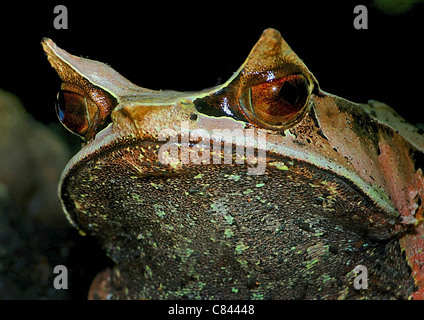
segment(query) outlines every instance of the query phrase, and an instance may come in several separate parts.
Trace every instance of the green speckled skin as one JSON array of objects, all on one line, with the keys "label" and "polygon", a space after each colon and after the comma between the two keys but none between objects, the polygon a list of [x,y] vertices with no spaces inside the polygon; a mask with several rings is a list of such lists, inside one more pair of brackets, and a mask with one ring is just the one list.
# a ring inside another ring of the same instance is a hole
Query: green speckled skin
[{"label": "green speckled skin", "polygon": [[[274,299],[405,298],[414,290],[414,282],[397,240],[378,241],[367,238],[366,230],[361,230],[361,225],[349,223],[349,219],[359,208],[351,203],[363,202],[362,210],[367,210],[369,200],[353,189],[344,181],[316,168],[282,158],[267,160],[278,165],[269,165],[265,175],[249,176],[244,166],[224,165],[194,166],[177,173],[165,172],[151,177],[137,176],[139,171],[121,161],[123,157],[132,158],[147,147],[132,147],[129,152],[124,148],[110,152],[118,154],[106,156],[110,161],[94,158],[75,167],[64,182],[66,188],[63,192],[66,208],[75,214],[76,223],[85,231],[99,237],[110,257],[120,266],[112,278],[111,298],[120,299]],[[353,268],[360,264],[368,266],[372,273],[369,290],[355,290],[353,286]],[[73,203],[79,203],[81,197],[89,199],[79,208],[73,208]],[[347,217],[338,215],[342,207]],[[73,190],[73,195],[68,195],[66,190]],[[86,183],[93,179],[96,184]]]}]

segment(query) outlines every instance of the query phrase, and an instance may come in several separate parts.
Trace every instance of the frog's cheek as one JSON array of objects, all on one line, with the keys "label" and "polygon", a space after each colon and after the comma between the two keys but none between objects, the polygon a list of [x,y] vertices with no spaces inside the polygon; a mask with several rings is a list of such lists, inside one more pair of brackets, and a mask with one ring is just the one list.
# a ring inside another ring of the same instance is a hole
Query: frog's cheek
[{"label": "frog's cheek", "polygon": [[416,168],[412,154],[421,153],[416,147],[391,127],[377,120],[368,113],[363,106],[331,95],[314,99],[314,110],[318,123],[323,134],[330,144],[348,161],[350,170],[360,177],[365,184],[369,186],[371,198],[382,205],[395,208],[400,215],[403,225],[412,225],[418,222],[416,217],[419,195],[423,190],[421,170]]}]

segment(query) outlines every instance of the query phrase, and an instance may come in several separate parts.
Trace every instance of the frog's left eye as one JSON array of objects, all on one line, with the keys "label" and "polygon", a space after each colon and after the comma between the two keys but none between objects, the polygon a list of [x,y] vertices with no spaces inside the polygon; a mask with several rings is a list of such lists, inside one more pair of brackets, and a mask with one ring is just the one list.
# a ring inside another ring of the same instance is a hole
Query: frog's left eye
[{"label": "frog's left eye", "polygon": [[308,106],[309,97],[312,91],[312,86],[306,77],[300,74],[294,74],[271,80],[254,86],[248,89],[242,96],[240,100],[242,106],[251,120],[262,127],[275,130],[280,130],[293,125],[298,122],[306,111]]}]

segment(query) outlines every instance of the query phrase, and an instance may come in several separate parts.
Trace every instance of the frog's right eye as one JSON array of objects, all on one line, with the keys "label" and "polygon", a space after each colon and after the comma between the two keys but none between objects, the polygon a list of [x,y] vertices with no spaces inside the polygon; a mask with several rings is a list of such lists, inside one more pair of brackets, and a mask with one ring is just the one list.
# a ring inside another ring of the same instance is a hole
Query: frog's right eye
[{"label": "frog's right eye", "polygon": [[63,126],[73,133],[79,136],[84,140],[89,132],[90,125],[94,119],[98,118],[98,109],[95,103],[86,97],[74,92],[65,90],[61,90],[58,94],[56,106],[56,111],[59,119]]},{"label": "frog's right eye", "polygon": [[117,104],[117,100],[110,94],[104,90],[93,86],[88,86],[84,88],[74,84],[68,83],[62,83],[61,89],[58,94],[56,106],[56,112],[60,121],[64,127],[81,138],[86,141],[90,140],[101,130],[107,125],[110,119],[110,114]]}]

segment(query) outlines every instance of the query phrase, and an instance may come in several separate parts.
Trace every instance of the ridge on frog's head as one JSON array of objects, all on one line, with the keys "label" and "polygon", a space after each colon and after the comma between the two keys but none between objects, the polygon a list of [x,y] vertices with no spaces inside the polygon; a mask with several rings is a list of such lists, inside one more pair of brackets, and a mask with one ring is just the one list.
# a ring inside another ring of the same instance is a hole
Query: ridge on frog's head
[{"label": "ridge on frog's head", "polygon": [[[106,118],[111,114],[113,109],[118,105],[122,108],[130,107],[136,104],[147,110],[151,105],[171,104],[183,99],[197,98],[221,91],[231,85],[235,91],[237,101],[232,106],[243,120],[250,121],[262,127],[278,130],[289,127],[298,122],[309,107],[307,101],[314,88],[318,93],[318,83],[311,73],[283,39],[278,31],[274,29],[267,29],[253,49],[245,62],[225,84],[200,92],[184,93],[168,90],[156,91],[136,86],[107,65],[99,62],[74,56],[61,49],[51,39],[44,39],[42,43],[51,64],[57,71],[63,82],[59,96],[58,113],[63,124],[71,131],[79,135],[85,140],[89,140],[102,129]],[[284,93],[287,99],[300,99],[296,101],[286,101],[285,109],[277,106],[285,99],[279,99],[273,108],[264,108],[264,105],[253,103],[257,95],[267,94],[269,99],[273,99]],[[224,112],[222,103],[217,105],[211,104],[209,108],[216,108],[215,113]],[[285,89],[274,94],[275,89],[280,87]],[[79,109],[88,109],[86,115]],[[81,120],[85,115],[84,126]]]},{"label": "ridge on frog's head", "polygon": [[[250,298],[256,292],[275,298],[303,295],[287,284],[299,281],[315,284],[305,289],[305,297],[313,297],[320,292],[329,297],[340,297],[354,265],[389,258],[389,252],[399,270],[408,268],[395,239],[402,238],[402,248],[417,261],[424,258],[414,248],[421,246],[421,240],[407,238],[411,229],[421,234],[424,192],[423,163],[424,138],[415,127],[407,123],[389,107],[377,101],[357,104],[324,92],[313,75],[275,29],[266,29],[243,64],[228,81],[215,87],[196,92],[158,91],[137,86],[103,63],[74,56],[61,49],[50,38],[42,41],[48,59],[62,80],[57,107],[58,116],[63,125],[87,142],[71,160],[63,173],[59,188],[63,208],[71,222],[84,231],[96,235],[120,271],[117,282],[144,275],[132,283],[130,293],[118,292],[117,296],[153,298],[179,298],[184,291],[190,297]],[[414,280],[404,273],[399,279],[397,294],[406,297],[414,291]],[[389,277],[375,271],[376,286],[385,284]],[[248,169],[263,164],[263,170],[251,176]],[[318,284],[321,274],[328,275],[330,285]],[[229,283],[215,283],[223,272]],[[363,242],[371,246],[370,250],[361,250]],[[361,292],[348,291],[355,295],[366,295]],[[161,161],[163,153],[170,162]],[[249,146],[256,152],[248,155]]]}]

